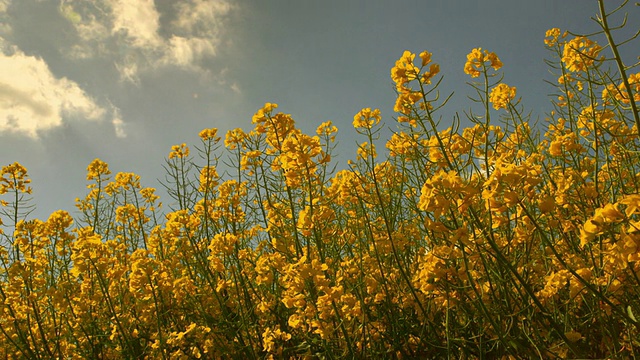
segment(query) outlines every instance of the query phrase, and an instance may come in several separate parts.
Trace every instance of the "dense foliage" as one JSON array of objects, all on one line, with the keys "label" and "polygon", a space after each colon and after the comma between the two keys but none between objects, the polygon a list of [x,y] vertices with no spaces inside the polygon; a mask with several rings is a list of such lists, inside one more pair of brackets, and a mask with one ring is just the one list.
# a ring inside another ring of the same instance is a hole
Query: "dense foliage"
[{"label": "dense foliage", "polygon": [[439,97],[440,69],[428,52],[403,54],[390,72],[397,89],[397,129],[386,143],[386,156],[380,157],[375,146],[382,126],[379,110],[362,109],[352,123],[362,138],[356,157],[345,170],[334,171],[331,158],[337,129],[329,122],[321,124],[313,136],[302,133],[291,118],[269,102],[253,116],[253,131],[233,130],[222,141],[215,128],[201,131],[199,146],[176,145],[168,156],[166,186],[175,204],[164,213],[154,189],[142,187],[138,176],[129,172],[112,175],[107,164],[97,159],[88,166],[88,194],[77,202],[79,217],[60,210],[45,220],[25,219],[30,190],[26,169],[17,163],[3,168],[0,186],[4,246],[0,247],[0,358],[265,358],[276,357],[367,358],[636,357],[640,355],[640,170],[640,75],[623,63],[604,11],[598,21],[609,44],[604,47],[589,38],[550,29],[545,40],[553,59],[548,62],[558,79],[547,124],[530,125],[513,88],[503,82],[499,56],[484,49],[472,49],[464,69],[475,92],[473,110],[464,113],[472,125],[461,130],[459,120],[445,130],[437,120],[446,100]]}]

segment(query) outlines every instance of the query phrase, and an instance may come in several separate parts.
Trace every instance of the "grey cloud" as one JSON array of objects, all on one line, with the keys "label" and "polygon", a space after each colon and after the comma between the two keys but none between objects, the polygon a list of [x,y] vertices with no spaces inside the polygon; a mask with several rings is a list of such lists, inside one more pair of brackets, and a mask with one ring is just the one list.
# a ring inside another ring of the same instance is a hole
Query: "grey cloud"
[{"label": "grey cloud", "polygon": [[[203,60],[215,57],[217,49],[225,36],[224,27],[225,18],[234,7],[226,0],[181,0],[173,2],[171,6],[157,7],[153,0],[128,1],[124,0],[67,0],[60,6],[60,13],[76,30],[79,41],[71,47],[67,53],[70,58],[85,59],[97,56],[112,57],[121,80],[136,83],[140,74],[168,66],[175,66],[185,70],[206,73],[202,65]],[[162,21],[163,16],[170,17],[171,21]]]}]

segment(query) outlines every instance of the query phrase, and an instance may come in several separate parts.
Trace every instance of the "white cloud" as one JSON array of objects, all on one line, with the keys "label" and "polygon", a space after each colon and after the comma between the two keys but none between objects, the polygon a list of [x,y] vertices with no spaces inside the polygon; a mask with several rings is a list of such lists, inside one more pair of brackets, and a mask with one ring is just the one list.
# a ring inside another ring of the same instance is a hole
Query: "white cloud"
[{"label": "white cloud", "polygon": [[66,78],[56,78],[51,72],[47,64],[40,58],[26,55],[16,47],[5,47],[4,51],[0,51],[0,117],[0,132],[8,132],[21,133],[33,138],[38,138],[38,132],[60,126],[64,118],[68,117],[94,121],[101,120],[105,113],[105,109],[100,106],[80,88],[78,84]]},{"label": "white cloud", "polygon": [[[176,0],[171,2],[170,10],[164,9],[167,13],[160,13],[153,0],[65,0],[59,11],[76,29],[80,42],[68,50],[68,57],[75,58],[107,57],[113,59],[121,80],[136,83],[140,74],[169,66],[175,66],[185,70],[207,73],[202,61],[216,57],[217,50],[225,35],[225,19],[234,7],[226,0]],[[162,16],[166,16],[169,21],[161,22]]]},{"label": "white cloud", "polygon": [[131,41],[131,45],[137,48],[147,48],[152,49],[161,45],[162,41],[158,34],[160,16],[155,7],[153,0],[138,0],[134,1],[128,0],[111,0],[112,22],[111,34],[116,34],[123,31]]},{"label": "white cloud", "polygon": [[161,63],[168,65],[175,65],[187,69],[192,67],[205,57],[215,55],[215,45],[209,41],[201,38],[186,38],[178,36],[173,36],[169,41],[169,46]]}]

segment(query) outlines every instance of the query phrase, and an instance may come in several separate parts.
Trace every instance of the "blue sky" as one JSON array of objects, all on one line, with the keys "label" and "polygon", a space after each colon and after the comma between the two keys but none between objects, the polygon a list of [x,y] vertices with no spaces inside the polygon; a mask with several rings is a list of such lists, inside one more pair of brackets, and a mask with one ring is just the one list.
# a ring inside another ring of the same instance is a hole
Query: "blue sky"
[{"label": "blue sky", "polygon": [[[120,0],[0,0],[0,166],[18,161],[27,167],[34,184],[35,217],[45,218],[57,208],[75,212],[74,199],[85,195],[86,166],[96,157],[108,162],[113,172],[134,172],[141,175],[144,186],[162,188],[157,179],[164,179],[163,161],[174,143],[196,144],[199,130],[217,126],[222,134],[235,127],[251,129],[251,115],[266,102],[279,103],[279,110],[291,114],[303,131],[312,132],[322,121],[331,120],[338,126],[338,167],[354,156],[356,138],[351,126],[353,115],[364,107],[380,108],[387,126],[393,127],[394,91],[388,72],[405,49],[413,52],[430,51],[445,77],[441,91],[455,93],[444,114],[461,113],[473,105],[466,99],[468,77],[462,71],[467,53],[476,46],[496,52],[504,64],[505,82],[516,87],[525,107],[541,118],[550,108],[547,95],[553,90],[543,79],[552,79],[542,59],[549,56],[543,45],[544,32],[552,26],[587,34],[597,28],[589,18],[597,13],[597,2],[584,0],[390,1]],[[637,20],[640,7],[628,7],[631,18]],[[452,119],[444,117],[442,123],[449,124]]]}]

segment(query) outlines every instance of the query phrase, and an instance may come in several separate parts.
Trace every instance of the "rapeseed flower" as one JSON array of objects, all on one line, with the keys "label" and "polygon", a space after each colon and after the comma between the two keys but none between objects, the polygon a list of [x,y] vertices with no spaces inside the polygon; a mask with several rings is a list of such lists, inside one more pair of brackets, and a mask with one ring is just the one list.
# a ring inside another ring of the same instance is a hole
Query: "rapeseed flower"
[{"label": "rapeseed flower", "polygon": [[370,129],[379,123],[381,119],[380,110],[378,109],[364,108],[354,116],[353,124],[354,128],[359,129],[359,128],[366,129]]},{"label": "rapeseed flower", "polygon": [[516,94],[516,87],[510,87],[504,83],[500,83],[491,90],[490,97],[490,101],[492,105],[495,110],[503,109],[507,109],[509,103],[515,98]]},{"label": "rapeseed flower", "polygon": [[585,71],[599,61],[598,56],[602,48],[594,41],[586,37],[578,36],[565,43],[563,48],[562,61],[567,70],[574,72],[580,72]]},{"label": "rapeseed flower", "polygon": [[489,62],[488,66],[492,68],[497,71],[501,68],[503,64],[495,53],[484,50],[484,54],[481,48],[474,48],[467,56],[467,61],[464,67],[464,72],[469,75],[473,78],[480,76],[481,72],[486,70],[486,62]]}]

